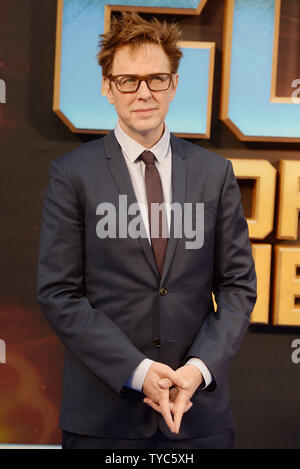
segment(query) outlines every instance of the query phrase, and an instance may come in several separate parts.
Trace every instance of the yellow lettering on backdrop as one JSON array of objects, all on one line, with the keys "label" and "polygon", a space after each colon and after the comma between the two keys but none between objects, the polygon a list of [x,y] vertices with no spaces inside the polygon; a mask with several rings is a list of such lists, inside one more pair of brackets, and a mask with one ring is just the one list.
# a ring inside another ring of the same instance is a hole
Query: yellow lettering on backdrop
[{"label": "yellow lettering on backdrop", "polygon": [[273,325],[287,325],[300,326],[300,307],[297,300],[300,299],[300,277],[296,268],[300,268],[300,247],[296,246],[282,245],[277,245],[275,248],[275,270],[274,287],[273,291],[274,297],[272,320]]},{"label": "yellow lettering on backdrop", "polygon": [[237,179],[254,179],[255,181],[254,192],[252,196],[252,214],[251,218],[247,218],[250,238],[257,239],[263,239],[272,232],[273,228],[274,214],[275,190],[276,186],[276,171],[269,161],[257,159],[246,159],[230,159]]},{"label": "yellow lettering on backdrop", "polygon": [[298,222],[298,213],[300,209],[300,190],[299,186],[300,176],[300,161],[285,160],[281,160],[279,168],[280,177],[279,198],[279,210],[277,232],[277,239],[288,239],[297,240]]},{"label": "yellow lettering on backdrop", "polygon": [[[300,246],[282,244],[274,245],[274,276],[271,286],[272,250],[272,245],[268,243],[252,243],[252,250],[257,276],[257,288],[258,296],[256,304],[251,315],[250,322],[268,324],[271,319],[273,325],[300,326]],[[255,183],[252,196],[252,215],[247,219],[250,239],[263,239],[271,233],[273,229],[276,183],[276,171],[269,161],[256,159],[230,159],[233,165],[235,175],[238,179],[254,179]],[[280,178],[279,211],[277,234],[278,239],[298,239],[298,213],[300,209],[300,161],[282,160],[279,167]],[[273,297],[273,306],[270,320],[269,316],[269,305],[270,292]],[[218,307],[212,294],[215,310]]]},{"label": "yellow lettering on backdrop", "polygon": [[257,277],[257,301],[251,315],[251,323],[261,323],[268,324],[269,320],[269,305],[270,285],[271,263],[271,258],[272,248],[271,244],[252,244],[252,251]]}]

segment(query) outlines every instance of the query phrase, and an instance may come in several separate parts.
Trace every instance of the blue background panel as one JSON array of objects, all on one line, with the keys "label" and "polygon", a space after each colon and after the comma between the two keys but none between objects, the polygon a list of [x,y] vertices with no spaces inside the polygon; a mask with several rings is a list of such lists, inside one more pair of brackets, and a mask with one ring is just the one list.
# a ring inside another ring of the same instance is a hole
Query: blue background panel
[{"label": "blue background panel", "polygon": [[[300,105],[291,103],[272,103],[270,99],[271,91],[274,27],[275,0],[235,0],[234,5],[233,34],[232,40],[230,93],[228,113],[230,119],[240,130],[245,136],[262,136],[288,138],[300,138]],[[294,90],[291,86],[291,95]]]},{"label": "blue background panel", "polygon": [[[60,109],[77,129],[92,130],[109,130],[114,127],[117,117],[114,107],[109,104],[106,97],[101,95],[101,87],[102,81],[101,70],[96,60],[98,49],[99,36],[104,30],[104,5],[117,3],[112,1],[96,0],[64,0],[62,40],[61,50],[60,97]],[[180,75],[178,91],[174,101],[171,105],[168,117],[168,123],[171,131],[178,133],[188,133],[205,134],[207,126],[207,107],[209,76],[209,49],[188,48],[183,50],[184,54],[179,71]],[[135,1],[127,2],[117,1],[121,5],[134,5],[160,7],[197,8],[199,1]]]}]

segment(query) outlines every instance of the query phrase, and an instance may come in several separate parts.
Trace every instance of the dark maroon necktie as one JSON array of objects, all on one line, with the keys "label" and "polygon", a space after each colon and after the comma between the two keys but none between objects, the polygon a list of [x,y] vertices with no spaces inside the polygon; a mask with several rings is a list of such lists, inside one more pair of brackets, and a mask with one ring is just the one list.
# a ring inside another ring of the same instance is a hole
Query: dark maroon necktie
[{"label": "dark maroon necktie", "polygon": [[[161,181],[159,173],[155,165],[155,155],[150,151],[146,150],[139,156],[145,164],[145,180],[148,206],[148,210],[150,233],[152,248],[160,274],[162,274],[168,239],[167,237],[163,237],[163,216],[165,224],[167,223],[166,214],[165,210],[162,210],[154,212],[153,203],[159,204],[163,203],[163,193]],[[151,220],[151,213],[153,212],[160,216],[154,216],[154,220]],[[155,233],[159,235],[158,237],[152,237]]]}]

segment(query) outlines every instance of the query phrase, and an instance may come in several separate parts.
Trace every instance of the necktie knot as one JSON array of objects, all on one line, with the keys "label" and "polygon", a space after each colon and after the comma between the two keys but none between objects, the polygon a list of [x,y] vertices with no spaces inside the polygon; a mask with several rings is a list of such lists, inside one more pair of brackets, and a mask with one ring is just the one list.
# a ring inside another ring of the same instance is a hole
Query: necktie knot
[{"label": "necktie knot", "polygon": [[140,156],[141,160],[147,165],[154,165],[155,163],[155,156],[151,151],[147,150],[146,150],[142,152]]}]

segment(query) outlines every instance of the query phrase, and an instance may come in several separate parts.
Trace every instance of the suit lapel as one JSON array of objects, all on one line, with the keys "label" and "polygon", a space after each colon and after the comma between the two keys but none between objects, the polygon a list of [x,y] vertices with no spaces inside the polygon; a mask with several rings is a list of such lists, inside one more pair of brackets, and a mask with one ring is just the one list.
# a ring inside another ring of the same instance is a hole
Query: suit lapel
[{"label": "suit lapel", "polygon": [[[113,130],[104,139],[105,148],[107,161],[114,180],[118,188],[120,194],[127,194],[127,204],[128,208],[132,204],[137,202],[130,176],[126,163],[119,144],[116,139]],[[159,279],[159,273],[153,252],[149,242],[148,238],[139,237],[138,239],[147,259],[155,274]],[[134,219],[134,215],[128,215],[128,220]],[[145,232],[145,227],[142,220],[142,228]]]}]

